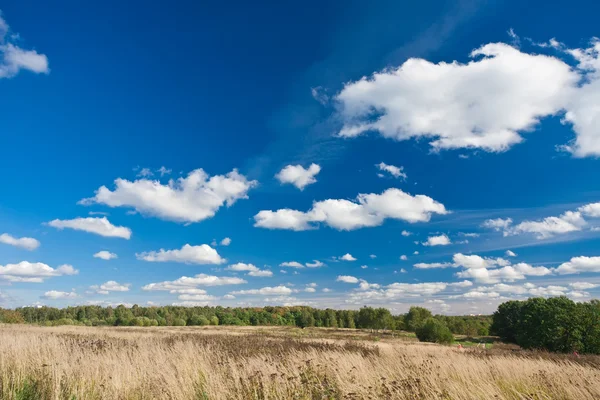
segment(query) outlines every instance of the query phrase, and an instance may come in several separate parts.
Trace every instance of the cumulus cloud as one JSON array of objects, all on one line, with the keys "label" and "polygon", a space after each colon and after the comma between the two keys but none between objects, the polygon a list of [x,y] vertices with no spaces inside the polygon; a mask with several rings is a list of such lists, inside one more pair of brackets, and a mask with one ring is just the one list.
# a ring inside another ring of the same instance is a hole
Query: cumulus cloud
[{"label": "cumulus cloud", "polygon": [[118,258],[118,256],[114,253],[112,253],[108,251],[99,251],[92,256],[95,258],[99,258],[105,260],[109,260]]},{"label": "cumulus cloud", "polygon": [[194,246],[186,244],[180,249],[168,250],[160,249],[159,251],[155,251],[136,253],[137,259],[152,262],[176,262],[190,264],[223,264],[226,260],[221,257],[215,249],[205,244]]},{"label": "cumulus cloud", "polygon": [[279,265],[279,266],[283,267],[298,268],[304,268],[304,265],[298,262],[294,261],[289,261],[291,262],[284,262]]},{"label": "cumulus cloud", "polygon": [[36,249],[40,246],[40,242],[34,238],[24,237],[20,238],[16,238],[9,234],[5,233],[0,236],[0,243],[2,243],[25,249],[31,251]]},{"label": "cumulus cloud", "polygon": [[181,177],[176,180],[171,179],[167,184],[163,184],[158,180],[151,180],[144,178],[133,181],[120,178],[115,180],[115,190],[112,191],[105,186],[100,187],[95,193],[94,197],[83,199],[79,203],[84,205],[99,204],[104,204],[110,207],[129,207],[142,214],[154,216],[166,220],[185,223],[194,223],[213,217],[219,208],[224,205],[231,206],[238,200],[248,198],[248,191],[257,185],[257,181],[250,181],[235,169],[225,175],[216,175],[211,177],[202,169],[193,170],[185,177]]},{"label": "cumulus cloud", "polygon": [[[600,156],[600,132],[596,122],[600,114],[596,106],[600,99],[600,40],[595,38],[587,49],[570,49],[555,41],[553,47],[561,58],[525,52],[504,43],[488,43],[470,53],[472,60],[466,64],[441,62],[437,64],[421,59],[409,59],[397,68],[387,69],[355,82],[349,82],[335,98],[343,125],[339,133],[341,137],[354,137],[369,131],[377,131],[384,137],[399,140],[427,138],[434,150],[447,149],[471,148],[494,152],[504,151],[523,140],[521,133],[532,130],[542,118],[563,113],[563,124],[572,125],[576,139],[561,147],[577,157]],[[569,64],[574,60],[577,65],[573,69]]]},{"label": "cumulus cloud", "polygon": [[359,281],[359,279],[353,276],[341,275],[336,278],[336,281],[340,282],[351,283],[358,283]]},{"label": "cumulus cloud", "polygon": [[254,289],[235,291],[229,294],[236,295],[281,295],[286,296],[291,294],[294,290],[282,285],[274,287],[265,287],[258,289]]},{"label": "cumulus cloud", "polygon": [[404,168],[402,166],[398,167],[393,165],[389,165],[383,162],[380,163],[375,166],[381,171],[386,172],[393,176],[395,178],[400,178],[406,180],[407,176],[405,172],[403,172]]},{"label": "cumulus cloud", "polygon": [[390,301],[408,298],[413,298],[423,296],[430,296],[442,292],[448,288],[450,284],[443,282],[428,282],[424,283],[393,283],[379,289],[375,289],[359,291],[354,292],[349,294],[347,302],[354,304],[377,303],[386,303]]},{"label": "cumulus cloud", "polygon": [[472,279],[477,282],[486,283],[497,283],[503,281],[511,282],[524,279],[528,276],[542,276],[549,275],[553,272],[548,268],[541,266],[537,268],[525,263],[520,263],[515,265],[494,269],[480,268],[468,269],[456,273],[456,277],[463,278]]},{"label": "cumulus cloud", "polygon": [[599,287],[600,285],[587,282],[573,282],[568,284],[570,287],[576,290],[587,290]]},{"label": "cumulus cloud", "polygon": [[223,246],[229,246],[231,244],[232,240],[228,237],[227,237],[223,239],[222,239],[220,243]]},{"label": "cumulus cloud", "polygon": [[255,277],[270,277],[274,274],[269,270],[262,270],[252,264],[241,263],[233,264],[226,268],[226,270],[236,271],[241,272],[247,272],[247,275]]},{"label": "cumulus cloud", "polygon": [[106,237],[116,237],[126,239],[130,239],[132,233],[129,228],[121,226],[115,226],[105,217],[100,218],[90,217],[84,218],[77,218],[69,220],[64,220],[54,219],[46,224],[50,226],[61,230],[66,228],[83,231],[100,235]]},{"label": "cumulus cloud", "polygon": [[99,294],[107,295],[111,292],[125,292],[129,291],[131,284],[127,283],[125,284],[121,284],[115,281],[111,280],[104,283],[100,285],[93,285],[89,288]]},{"label": "cumulus cloud", "polygon": [[23,49],[11,41],[12,37],[18,37],[18,34],[9,34],[10,30],[9,26],[0,14],[0,78],[11,78],[15,76],[22,70],[26,70],[38,74],[48,74],[50,71],[47,56],[34,50],[27,50]]},{"label": "cumulus cloud", "polygon": [[421,243],[425,246],[441,246],[450,245],[451,241],[447,235],[443,234],[442,235],[436,236],[432,236],[428,237],[427,241],[423,243]]},{"label": "cumulus cloud", "polygon": [[195,288],[199,286],[215,286],[232,285],[247,284],[246,280],[236,277],[221,277],[204,274],[199,274],[192,277],[183,276],[175,280],[148,284],[142,287],[142,290],[149,291],[178,291],[184,289]]},{"label": "cumulus cloud", "polygon": [[292,184],[302,191],[306,186],[317,182],[315,176],[321,171],[321,167],[317,164],[312,163],[307,170],[300,165],[288,165],[281,170],[275,177],[283,184]]},{"label": "cumulus cloud", "polygon": [[52,277],[68,275],[76,275],[79,271],[75,269],[70,265],[66,264],[62,265],[55,269],[43,263],[38,262],[32,263],[27,261],[23,261],[16,264],[12,264],[0,265],[0,280],[3,280],[11,282],[18,282],[41,283],[46,279]]},{"label": "cumulus cloud", "polygon": [[578,211],[587,216],[592,217],[600,217],[600,202],[596,202],[598,203],[593,203],[589,204],[579,207],[577,211]]},{"label": "cumulus cloud", "polygon": [[340,260],[347,261],[354,261],[358,260],[349,253],[347,253],[340,257],[339,258]]},{"label": "cumulus cloud", "polygon": [[281,209],[276,211],[264,210],[255,215],[255,226],[270,229],[283,229],[299,231],[317,228],[319,222],[339,230],[352,230],[367,227],[379,226],[387,219],[397,219],[411,223],[428,222],[433,214],[443,215],[448,213],[444,205],[425,195],[417,195],[413,196],[399,189],[391,188],[380,194],[359,194],[355,202],[343,199],[331,199],[315,202],[310,210],[306,212],[288,209]]},{"label": "cumulus cloud", "polygon": [[74,298],[78,297],[77,293],[73,291],[72,292],[68,292],[52,290],[44,293],[44,295],[40,297],[42,298],[51,300],[60,299],[65,299]]},{"label": "cumulus cloud", "polygon": [[413,234],[410,232],[405,230],[404,229],[401,233],[402,236],[407,237],[411,236]]},{"label": "cumulus cloud", "polygon": [[503,218],[499,218],[497,219],[489,219],[485,221],[482,225],[482,226],[486,228],[493,229],[497,231],[507,230],[510,225],[511,225],[513,221],[511,218],[501,219]]},{"label": "cumulus cloud", "polygon": [[548,217],[538,221],[524,221],[506,231],[505,230],[505,235],[514,235],[524,233],[532,233],[539,239],[544,239],[549,238],[557,234],[562,234],[581,230],[587,224],[580,212],[568,211],[558,217]]},{"label": "cumulus cloud", "polygon": [[555,272],[562,275],[569,274],[589,273],[596,272],[600,272],[600,257],[594,257],[580,256],[571,258],[570,261],[563,263],[556,268]]},{"label": "cumulus cloud", "polygon": [[509,250],[508,249],[505,253],[506,256],[509,257],[515,257],[517,256],[513,251]]},{"label": "cumulus cloud", "polygon": [[326,265],[322,262],[318,260],[313,260],[313,262],[311,263],[309,262],[305,263],[305,266],[309,268],[317,268],[325,266]]},{"label": "cumulus cloud", "polygon": [[401,255],[400,258],[400,260],[404,261],[408,260],[408,257],[405,255]]},{"label": "cumulus cloud", "polygon": [[[538,239],[546,239],[554,236],[583,230],[589,228],[589,222],[583,217],[596,218],[600,217],[600,203],[592,203],[580,207],[574,211],[567,211],[557,217],[553,216],[547,217],[540,220],[525,220],[518,224],[513,226],[511,218],[504,219],[486,220],[481,226],[493,229],[497,231],[503,231],[503,236],[517,235],[527,233],[531,233]],[[593,226],[591,230],[597,229]]]},{"label": "cumulus cloud", "polygon": [[452,263],[441,263],[437,262],[439,263],[418,263],[413,265],[414,268],[419,269],[433,269],[442,268],[455,267],[456,265]]}]

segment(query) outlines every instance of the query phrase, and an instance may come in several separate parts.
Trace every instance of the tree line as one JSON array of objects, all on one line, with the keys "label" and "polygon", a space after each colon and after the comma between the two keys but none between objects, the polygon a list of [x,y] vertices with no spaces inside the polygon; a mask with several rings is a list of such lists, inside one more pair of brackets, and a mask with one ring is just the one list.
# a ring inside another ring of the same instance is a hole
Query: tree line
[{"label": "tree line", "polygon": [[600,354],[600,300],[577,303],[564,296],[551,298],[533,298],[523,301],[509,301],[501,304],[493,315],[493,322],[491,328],[492,334],[499,336],[503,341],[516,344],[527,349],[535,349],[556,352],[574,352],[596,354]]},{"label": "tree line", "polygon": [[348,328],[382,330],[401,330],[414,332],[428,319],[433,318],[447,326],[453,334],[475,336],[488,335],[492,317],[486,316],[453,316],[433,315],[428,309],[420,307],[411,307],[407,314],[393,315],[385,308],[363,307],[359,310],[347,310],[319,309],[305,306],[283,307],[262,307],[234,308],[217,306],[193,307],[170,306],[152,307],[142,307],[135,305],[130,308],[120,305],[116,307],[105,307],[88,305],[62,308],[42,307],[22,307],[14,310],[0,309],[0,322],[9,323],[27,323],[51,326],[56,325],[119,326],[180,326],[227,325],[280,326]]}]

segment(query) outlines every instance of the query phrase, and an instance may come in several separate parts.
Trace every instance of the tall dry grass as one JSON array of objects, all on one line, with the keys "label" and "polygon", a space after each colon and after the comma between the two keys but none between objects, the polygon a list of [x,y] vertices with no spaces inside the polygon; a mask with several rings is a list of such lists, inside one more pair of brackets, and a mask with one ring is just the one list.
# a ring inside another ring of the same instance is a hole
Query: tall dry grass
[{"label": "tall dry grass", "polygon": [[137,328],[111,328],[8,326],[0,326],[0,396],[4,399],[308,399],[600,399],[600,370],[595,363],[597,359],[576,360],[565,357],[540,357],[534,354],[470,350],[389,339],[374,343],[358,340],[346,341],[338,339],[291,339],[280,330],[274,335],[262,335],[251,329]]}]

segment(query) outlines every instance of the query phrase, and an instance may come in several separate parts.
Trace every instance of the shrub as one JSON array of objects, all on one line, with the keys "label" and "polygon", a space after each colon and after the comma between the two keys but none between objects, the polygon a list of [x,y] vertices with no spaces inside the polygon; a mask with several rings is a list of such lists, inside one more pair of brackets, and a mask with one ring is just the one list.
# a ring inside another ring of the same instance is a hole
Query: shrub
[{"label": "shrub", "polygon": [[179,318],[175,318],[173,321],[172,325],[175,326],[186,326],[186,321],[183,319]]},{"label": "shrub", "polygon": [[429,318],[424,321],[422,325],[418,327],[416,331],[416,335],[419,341],[446,344],[452,343],[454,339],[453,335],[449,329],[444,323],[433,318]]}]

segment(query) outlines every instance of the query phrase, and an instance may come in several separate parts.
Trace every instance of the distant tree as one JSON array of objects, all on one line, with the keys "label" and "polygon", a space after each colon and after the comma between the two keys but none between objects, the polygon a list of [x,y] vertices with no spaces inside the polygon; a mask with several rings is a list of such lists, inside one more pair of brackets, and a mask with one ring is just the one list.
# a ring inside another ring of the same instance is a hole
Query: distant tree
[{"label": "distant tree", "polygon": [[425,308],[413,306],[409,310],[405,317],[405,325],[407,330],[414,332],[428,319],[432,317],[431,311]]},{"label": "distant tree", "polygon": [[428,342],[438,343],[443,344],[448,344],[453,342],[454,338],[451,332],[447,326],[441,321],[437,319],[433,318],[427,318],[416,330],[416,335],[419,341]]}]

